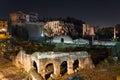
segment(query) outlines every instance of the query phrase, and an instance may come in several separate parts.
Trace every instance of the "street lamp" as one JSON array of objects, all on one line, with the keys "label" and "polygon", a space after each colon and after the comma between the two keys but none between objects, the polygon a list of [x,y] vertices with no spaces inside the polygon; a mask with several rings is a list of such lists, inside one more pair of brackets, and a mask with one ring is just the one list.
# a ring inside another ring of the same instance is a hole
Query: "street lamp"
[{"label": "street lamp", "polygon": [[44,35],[45,34],[41,33],[41,37],[44,37]]}]

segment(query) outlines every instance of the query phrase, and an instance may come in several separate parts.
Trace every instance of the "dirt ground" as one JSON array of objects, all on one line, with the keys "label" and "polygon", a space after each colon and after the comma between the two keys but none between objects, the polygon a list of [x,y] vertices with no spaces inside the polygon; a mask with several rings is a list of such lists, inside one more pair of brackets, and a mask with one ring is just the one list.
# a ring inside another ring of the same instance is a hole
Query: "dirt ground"
[{"label": "dirt ground", "polygon": [[25,76],[25,74],[19,69],[13,65],[12,64],[10,61],[4,58],[0,57],[0,80],[22,80]]},{"label": "dirt ground", "polygon": [[[70,75],[66,74],[63,76],[58,77],[56,80],[68,80],[69,77],[73,76],[78,75],[85,80],[117,80],[117,79],[118,75],[120,77],[120,67],[120,63],[114,64],[107,64],[104,63],[97,65],[96,68],[92,69],[83,69],[75,73]],[[11,61],[8,60],[4,58],[0,57],[0,80],[23,80],[21,79],[25,78],[26,74],[24,72],[13,65],[12,65]],[[120,78],[119,79],[118,80],[120,80]]]}]

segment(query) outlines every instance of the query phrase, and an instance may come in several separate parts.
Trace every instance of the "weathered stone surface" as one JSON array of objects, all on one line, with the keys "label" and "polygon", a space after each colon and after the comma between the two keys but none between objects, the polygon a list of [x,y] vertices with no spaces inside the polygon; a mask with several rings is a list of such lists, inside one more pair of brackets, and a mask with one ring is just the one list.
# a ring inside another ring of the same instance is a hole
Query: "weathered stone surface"
[{"label": "weathered stone surface", "polygon": [[[57,52],[46,52],[40,53],[42,52],[36,52],[31,55],[26,54],[26,52],[22,50],[21,50],[16,57],[14,63],[15,61],[15,65],[20,68],[22,68],[26,71],[29,72],[31,68],[35,67],[34,68],[36,69],[36,73],[37,72],[43,76],[44,79],[47,74],[52,75],[50,76],[54,75],[53,78],[54,78],[60,75],[61,71],[61,69],[60,65],[65,61],[67,62],[67,73],[70,74],[74,73],[73,67],[74,69],[73,63],[74,65],[75,60],[78,60],[78,68],[75,69],[77,69],[76,71],[80,69],[87,68],[93,68],[94,66],[90,57],[86,51],[78,52],[71,52],[67,53]],[[50,71],[46,69],[49,64],[51,64],[53,66],[53,70]]]},{"label": "weathered stone surface", "polygon": [[44,80],[42,76],[41,75],[37,73],[35,69],[31,69],[28,74],[24,80],[30,80],[28,79],[32,80],[30,79],[35,80]]},{"label": "weathered stone surface", "polygon": [[119,74],[116,78],[116,80],[120,80],[120,76]]}]

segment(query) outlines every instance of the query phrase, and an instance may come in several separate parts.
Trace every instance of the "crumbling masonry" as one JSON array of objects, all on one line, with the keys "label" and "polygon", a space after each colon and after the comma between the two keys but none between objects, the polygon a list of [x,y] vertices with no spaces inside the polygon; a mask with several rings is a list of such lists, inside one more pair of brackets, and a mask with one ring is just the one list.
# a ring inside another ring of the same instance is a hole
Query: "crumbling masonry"
[{"label": "crumbling masonry", "polygon": [[[32,69],[35,69],[37,73],[41,75],[44,79],[46,79],[46,75],[49,74],[50,74],[51,79],[52,78],[55,78],[62,75],[61,72],[62,74],[62,69],[61,71],[62,67],[63,67],[64,70],[64,67],[66,67],[67,70],[66,71],[67,74],[71,74],[78,71],[79,70],[85,68],[94,68],[94,66],[90,57],[86,51],[76,52],[63,53],[61,52],[46,52],[40,53],[42,52],[36,52],[31,55],[27,54],[26,53],[24,50],[21,50],[18,54],[14,60],[14,63],[17,67],[22,68],[26,71],[28,72]],[[53,70],[51,70],[47,69],[47,67],[50,63],[53,67]],[[32,74],[31,76],[32,80],[38,80],[40,79],[36,79]],[[66,66],[61,66],[64,64],[65,64],[66,62]],[[77,66],[77,67],[73,65],[76,64]]]}]

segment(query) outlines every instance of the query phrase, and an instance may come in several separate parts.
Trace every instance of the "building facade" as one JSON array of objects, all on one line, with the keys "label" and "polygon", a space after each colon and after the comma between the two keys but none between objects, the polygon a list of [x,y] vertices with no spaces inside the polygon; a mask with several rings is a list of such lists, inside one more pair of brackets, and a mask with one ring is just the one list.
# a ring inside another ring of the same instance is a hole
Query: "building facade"
[{"label": "building facade", "polygon": [[9,36],[8,29],[8,21],[6,20],[0,19],[0,38],[7,38]]},{"label": "building facade", "polygon": [[114,30],[114,38],[120,38],[120,24],[116,24],[118,25],[115,25]]},{"label": "building facade", "polygon": [[44,26],[45,32],[46,30],[45,35],[46,35],[50,37],[52,37],[62,35],[67,35],[73,38],[73,37],[77,37],[75,36],[79,37],[79,34],[82,34],[78,32],[80,30],[76,29],[76,27],[80,27],[81,26],[77,26],[72,23],[62,21],[58,20],[55,21],[51,21],[47,22]]},{"label": "building facade", "polygon": [[83,24],[83,36],[86,36],[87,35],[91,36],[95,35],[94,28],[95,27],[93,27],[88,24]]},{"label": "building facade", "polygon": [[45,30],[46,30],[45,34],[50,37],[53,36],[57,35],[66,34],[67,33],[67,29],[65,28],[63,28],[64,24],[64,23],[60,21],[51,21],[47,22],[44,26]]},{"label": "building facade", "polygon": [[26,25],[25,26],[28,31],[29,36],[29,40],[35,41],[39,41],[43,40],[44,36],[44,28],[43,30],[44,23],[42,22],[38,22],[36,23],[32,22],[28,22],[24,24]]},{"label": "building facade", "polygon": [[27,13],[20,11],[12,13],[8,16],[10,16],[11,24],[11,25],[15,26],[17,25],[20,26],[25,24],[23,23],[30,22],[38,22],[38,18],[39,20],[38,15],[37,13],[30,12],[32,13]]}]

